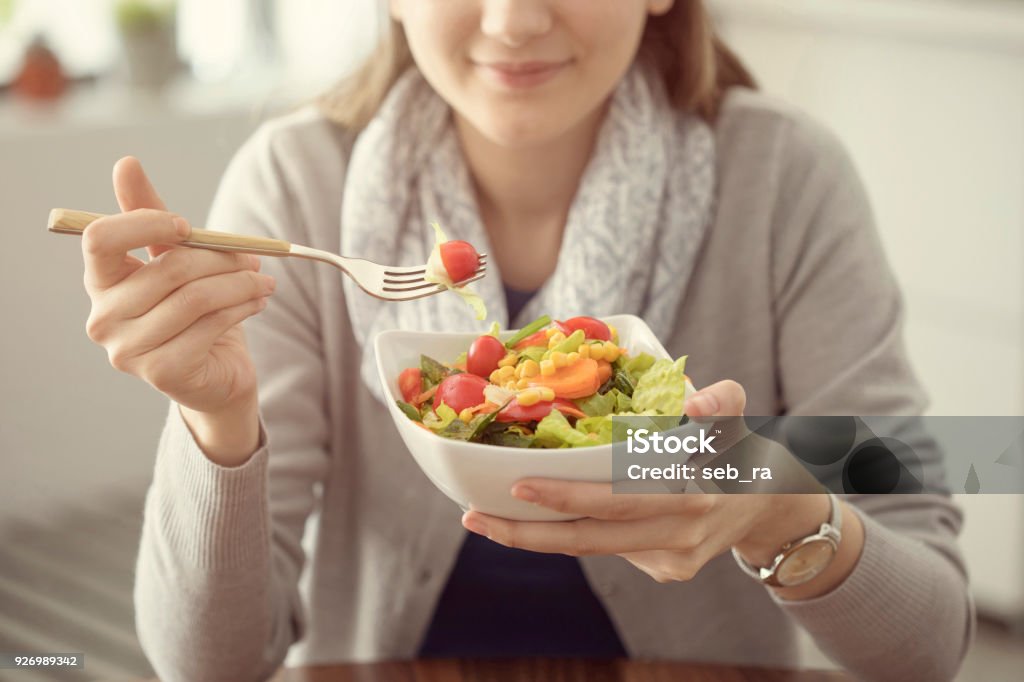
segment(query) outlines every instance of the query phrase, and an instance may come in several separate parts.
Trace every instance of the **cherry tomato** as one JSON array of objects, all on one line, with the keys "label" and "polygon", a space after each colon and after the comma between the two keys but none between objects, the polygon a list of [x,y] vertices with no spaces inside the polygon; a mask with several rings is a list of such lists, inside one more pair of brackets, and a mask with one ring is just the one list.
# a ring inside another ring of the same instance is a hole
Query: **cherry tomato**
[{"label": "cherry tomato", "polygon": [[421,369],[416,367],[411,367],[402,371],[398,379],[398,384],[404,401],[411,404],[415,404],[416,397],[423,391],[423,386]]},{"label": "cherry tomato", "polygon": [[466,368],[469,373],[486,378],[498,367],[498,363],[508,352],[503,343],[492,335],[482,335],[475,340],[468,351]]},{"label": "cherry tomato", "polygon": [[457,240],[443,243],[440,247],[440,255],[443,264],[453,282],[457,283],[472,277],[478,266],[479,254],[472,245],[465,241]]},{"label": "cherry tomato", "polygon": [[502,423],[513,422],[520,422],[539,421],[548,415],[553,408],[568,416],[583,418],[587,416],[575,404],[566,399],[557,398],[553,401],[542,401],[529,406],[522,406],[514,399],[498,413],[495,420]]},{"label": "cherry tomato", "polygon": [[458,412],[470,407],[474,407],[485,402],[484,388],[490,384],[486,379],[470,373],[458,373],[445,378],[438,386],[434,398],[433,405],[435,412],[442,402]]},{"label": "cherry tomato", "polygon": [[568,331],[563,331],[568,335],[577,330],[582,329],[587,339],[592,339],[604,341],[611,341],[611,331],[607,324],[593,317],[581,316],[572,318],[563,322],[558,323]]},{"label": "cherry tomato", "polygon": [[527,337],[515,345],[515,350],[520,350],[532,346],[542,346],[547,347],[548,343],[548,338],[544,330],[541,330]]}]

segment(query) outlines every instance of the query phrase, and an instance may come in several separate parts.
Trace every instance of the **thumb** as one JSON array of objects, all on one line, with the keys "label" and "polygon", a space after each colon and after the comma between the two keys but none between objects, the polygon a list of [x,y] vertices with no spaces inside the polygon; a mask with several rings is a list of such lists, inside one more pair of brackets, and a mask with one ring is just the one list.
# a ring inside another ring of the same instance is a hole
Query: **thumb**
[{"label": "thumb", "polygon": [[[145,208],[161,210],[166,210],[166,206],[147,177],[139,160],[134,157],[128,156],[120,159],[113,168],[113,185],[116,198],[122,212]],[[163,252],[173,247],[166,245],[156,245],[146,247],[151,259]]]},{"label": "thumb", "polygon": [[697,419],[715,417],[743,417],[746,400],[745,391],[740,384],[732,380],[723,380],[704,388],[687,399],[684,407],[686,414]]}]

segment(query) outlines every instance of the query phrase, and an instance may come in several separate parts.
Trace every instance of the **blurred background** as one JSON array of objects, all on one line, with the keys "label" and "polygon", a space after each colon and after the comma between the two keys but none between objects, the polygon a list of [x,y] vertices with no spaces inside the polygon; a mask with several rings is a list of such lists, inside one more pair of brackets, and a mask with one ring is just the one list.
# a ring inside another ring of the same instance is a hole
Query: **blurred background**
[{"label": "blurred background", "polygon": [[[0,252],[0,415],[0,650],[85,651],[90,678],[127,679],[150,672],[133,634],[131,590],[143,499],[166,409],[164,397],[108,366],[105,353],[84,335],[89,302],[81,286],[82,266],[78,241],[45,232],[46,213],[55,206],[106,212],[117,210],[110,186],[111,164],[126,153],[139,156],[168,205],[201,225],[222,172],[233,152],[261,121],[305,101],[352,69],[374,43],[387,20],[378,0],[0,0],[0,205],[5,212],[4,247]],[[846,142],[867,184],[891,263],[901,283],[907,307],[906,337],[914,365],[932,397],[932,415],[1024,415],[1024,0],[709,0],[721,31],[769,92],[795,103],[829,125]],[[963,541],[984,626],[961,679],[1012,679],[1024,665],[1024,592],[1024,496],[960,495],[968,516]]]}]

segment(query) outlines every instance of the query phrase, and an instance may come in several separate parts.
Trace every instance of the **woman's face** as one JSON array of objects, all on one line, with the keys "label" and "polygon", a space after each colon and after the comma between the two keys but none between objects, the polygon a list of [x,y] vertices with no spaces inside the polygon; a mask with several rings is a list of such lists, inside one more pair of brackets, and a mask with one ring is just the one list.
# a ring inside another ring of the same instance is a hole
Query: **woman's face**
[{"label": "woman's face", "polygon": [[521,147],[542,144],[560,136],[598,111],[634,59],[648,14],[661,14],[669,10],[674,0],[390,0],[391,15],[402,23],[414,58],[425,78],[463,119],[496,144]]}]

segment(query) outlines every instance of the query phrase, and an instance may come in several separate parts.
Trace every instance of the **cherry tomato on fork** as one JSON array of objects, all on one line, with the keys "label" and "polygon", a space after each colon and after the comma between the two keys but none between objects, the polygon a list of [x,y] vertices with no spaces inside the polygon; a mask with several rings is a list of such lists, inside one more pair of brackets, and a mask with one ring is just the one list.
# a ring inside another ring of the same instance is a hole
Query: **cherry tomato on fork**
[{"label": "cherry tomato on fork", "polygon": [[434,396],[433,405],[435,412],[442,402],[452,408],[458,413],[467,408],[474,407],[485,402],[484,388],[489,385],[489,381],[474,374],[468,373],[458,373],[447,377],[440,383]]},{"label": "cherry tomato on fork", "polygon": [[487,378],[498,366],[499,361],[507,355],[507,350],[502,342],[492,335],[482,335],[475,340],[468,351],[466,368],[468,372],[481,377]]},{"label": "cherry tomato on fork", "polygon": [[465,241],[456,240],[443,243],[440,247],[440,254],[442,262],[449,276],[454,283],[458,283],[472,277],[478,267],[479,259],[479,254],[472,245]]}]

